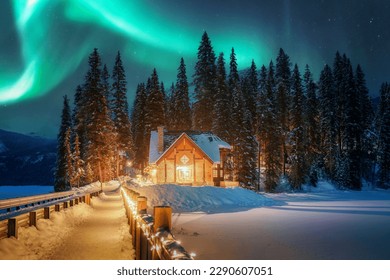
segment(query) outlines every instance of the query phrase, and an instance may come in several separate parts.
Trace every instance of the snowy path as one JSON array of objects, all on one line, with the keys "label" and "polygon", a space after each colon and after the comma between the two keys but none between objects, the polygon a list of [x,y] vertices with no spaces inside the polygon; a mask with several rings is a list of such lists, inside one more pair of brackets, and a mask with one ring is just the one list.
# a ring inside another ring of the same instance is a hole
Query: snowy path
[{"label": "snowy path", "polygon": [[125,259],[134,259],[134,251],[132,247],[130,234],[124,207],[118,187],[120,183],[113,181],[106,184],[103,189],[105,192],[98,197],[94,197],[91,201],[91,207],[83,203],[59,212],[52,213],[50,220],[42,219],[38,220],[37,227],[19,228],[19,239],[9,238],[0,240],[0,259],[13,259],[17,260],[24,259],[49,259],[58,260],[62,259],[66,260],[75,259],[80,260],[84,259],[89,260],[106,259],[110,260]]},{"label": "snowy path", "polygon": [[130,236],[121,196],[119,190],[115,190],[110,192],[106,192],[99,197],[92,200],[93,214],[87,219],[70,235],[62,242],[62,245],[48,258],[56,260],[70,260],[72,259],[81,260],[85,259],[90,260],[105,259],[109,260],[122,259],[132,259],[133,255]]}]

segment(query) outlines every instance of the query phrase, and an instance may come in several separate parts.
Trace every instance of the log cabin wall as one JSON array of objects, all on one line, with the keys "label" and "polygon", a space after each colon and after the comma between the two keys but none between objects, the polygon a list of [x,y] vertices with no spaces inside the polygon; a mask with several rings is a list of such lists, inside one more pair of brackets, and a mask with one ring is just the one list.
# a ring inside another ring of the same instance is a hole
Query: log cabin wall
[{"label": "log cabin wall", "polygon": [[213,162],[190,140],[185,136],[180,139],[171,147],[157,163],[156,178],[156,183],[160,184],[167,183],[171,183],[187,185],[214,185],[213,178]]}]

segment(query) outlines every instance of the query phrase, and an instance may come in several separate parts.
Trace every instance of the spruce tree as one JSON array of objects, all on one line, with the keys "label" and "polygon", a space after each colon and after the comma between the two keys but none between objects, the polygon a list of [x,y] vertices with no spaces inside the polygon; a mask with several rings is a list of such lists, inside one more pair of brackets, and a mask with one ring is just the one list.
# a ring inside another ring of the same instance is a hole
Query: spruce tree
[{"label": "spruce tree", "polygon": [[321,105],[319,108],[320,135],[321,139],[320,143],[321,147],[322,160],[326,174],[331,179],[335,178],[337,145],[336,145],[337,129],[335,125],[336,121],[336,100],[332,70],[327,64],[325,66],[320,75],[319,86],[318,84],[319,102]]},{"label": "spruce tree", "polygon": [[217,63],[217,80],[216,93],[214,107],[214,115],[213,122],[212,131],[222,139],[228,143],[232,143],[232,117],[232,100],[231,95],[226,83],[226,72],[225,67],[224,54],[220,53]]},{"label": "spruce tree", "polygon": [[126,93],[127,93],[126,84],[126,77],[121,58],[120,53],[118,51],[115,61],[112,77],[113,82],[112,85],[112,93],[113,97],[112,106],[112,111],[114,126],[114,130],[116,135],[115,144],[116,152],[115,156],[116,160],[116,176],[124,175],[124,169],[126,159],[130,158],[132,154],[132,136],[131,132],[132,130],[129,115],[128,105]]},{"label": "spruce tree", "polygon": [[289,178],[290,184],[293,189],[301,189],[301,186],[305,183],[306,167],[306,153],[305,151],[306,147],[305,143],[304,122],[303,110],[304,106],[304,98],[302,86],[302,82],[299,70],[297,65],[295,65],[292,76],[291,90],[292,96],[291,113],[290,111],[291,118],[290,125],[291,129],[289,137],[289,146],[291,147],[291,151],[289,157],[290,165]]},{"label": "spruce tree", "polygon": [[69,105],[69,101],[66,95],[64,97],[62,114],[61,117],[61,123],[59,131],[57,138],[57,156],[55,173],[54,186],[55,191],[57,192],[70,190],[70,180],[72,172],[72,166],[70,144],[70,133],[72,125],[71,113]]},{"label": "spruce tree", "polygon": [[195,86],[194,93],[193,117],[194,123],[194,129],[202,131],[211,131],[212,127],[213,108],[209,104],[214,104],[216,88],[216,69],[215,62],[216,58],[208,34],[204,32],[199,48],[198,47],[197,62],[195,68],[195,72],[193,76],[193,82]]},{"label": "spruce tree", "polygon": [[86,76],[86,79],[84,87],[85,100],[86,132],[87,143],[86,148],[86,157],[85,162],[90,164],[93,174],[94,180],[98,179],[102,182],[111,178],[107,177],[109,173],[110,160],[111,156],[110,143],[113,137],[112,133],[112,124],[107,99],[102,86],[102,80],[101,59],[96,47],[89,57],[89,70]]},{"label": "spruce tree", "polygon": [[144,168],[146,167],[147,159],[148,143],[146,125],[146,110],[147,95],[145,85],[141,83],[137,87],[136,95],[133,106],[132,119],[133,126],[132,127],[133,134],[134,152],[134,166],[139,169],[143,173]]},{"label": "spruce tree", "polygon": [[74,97],[74,108],[72,117],[73,123],[73,133],[72,138],[74,143],[75,135],[78,135],[79,140],[80,144],[80,158],[84,161],[86,158],[86,153],[87,139],[86,128],[88,117],[86,114],[86,106],[85,95],[83,89],[81,85],[78,85]]},{"label": "spruce tree", "polygon": [[378,111],[379,126],[378,157],[378,169],[377,184],[379,187],[387,189],[390,188],[390,89],[389,84],[385,83],[381,87],[379,108]]},{"label": "spruce tree", "polygon": [[259,88],[259,81],[257,73],[257,68],[255,63],[253,59],[247,77],[248,86],[244,96],[245,98],[245,103],[248,110],[250,114],[249,116],[253,125],[252,130],[254,133],[256,130],[256,124],[258,123],[257,118],[257,105],[256,107]]},{"label": "spruce tree", "polygon": [[283,156],[282,158],[283,174],[286,174],[286,161],[288,157],[287,136],[289,132],[289,106],[291,98],[290,93],[290,79],[291,81],[290,59],[288,55],[281,48],[277,57],[276,70],[275,76],[276,82],[276,105],[278,117],[281,129],[282,145],[282,152]]},{"label": "spruce tree", "polygon": [[263,125],[261,137],[264,141],[263,154],[265,172],[264,177],[265,191],[270,192],[274,192],[276,189],[282,173],[282,167],[281,150],[282,144],[281,133],[281,129],[279,122],[276,105],[276,96],[275,98],[276,85],[274,73],[274,67],[271,60],[268,71],[266,86],[266,91],[262,125]]},{"label": "spruce tree", "polygon": [[356,93],[358,97],[359,101],[360,120],[361,138],[361,170],[363,178],[366,180],[374,182],[373,177],[374,177],[375,163],[375,151],[376,147],[375,146],[376,138],[374,123],[374,114],[371,99],[369,96],[369,92],[367,87],[364,72],[359,64],[356,69],[355,76],[355,83]]},{"label": "spruce tree", "polygon": [[146,111],[146,122],[147,134],[150,135],[150,131],[156,130],[158,126],[165,126],[165,99],[160,87],[158,75],[156,69],[154,69],[152,74],[150,78],[150,83],[148,86],[149,93],[147,99],[146,108],[144,108]]},{"label": "spruce tree", "polygon": [[337,170],[338,171],[337,182],[340,186],[352,189],[359,190],[361,189],[361,141],[363,132],[362,131],[359,97],[355,88],[355,82],[351,62],[344,55],[343,84],[343,93],[345,97],[343,117],[343,129],[341,133],[342,153],[339,154],[338,160],[339,164]]},{"label": "spruce tree", "polygon": [[80,184],[81,180],[85,173],[83,164],[84,164],[82,159],[81,158],[80,147],[80,143],[78,134],[75,134],[75,138],[74,138],[72,159],[73,161],[73,168],[72,185],[80,188]]},{"label": "spruce tree", "polygon": [[[167,94],[166,95],[165,106],[166,118],[165,123],[166,127],[168,130],[172,130],[174,129],[175,121],[175,117],[176,113],[174,104],[175,86],[173,82]],[[190,115],[190,129],[192,126],[192,115]]]},{"label": "spruce tree", "polygon": [[177,80],[175,88],[175,92],[173,97],[174,115],[169,116],[173,121],[173,128],[180,131],[187,130],[191,129],[192,122],[191,118],[192,116],[190,106],[188,85],[186,73],[186,66],[183,58],[180,59],[180,65],[178,69]]},{"label": "spruce tree", "polygon": [[318,179],[319,173],[318,175],[319,170],[318,170],[320,162],[320,135],[319,112],[319,106],[316,92],[317,88],[316,84],[314,83],[313,78],[308,65],[306,65],[304,77],[304,90],[306,97],[305,108],[304,112],[305,124],[305,134],[307,138],[306,142],[307,158],[307,165],[309,174],[308,174],[311,186],[316,186]]}]

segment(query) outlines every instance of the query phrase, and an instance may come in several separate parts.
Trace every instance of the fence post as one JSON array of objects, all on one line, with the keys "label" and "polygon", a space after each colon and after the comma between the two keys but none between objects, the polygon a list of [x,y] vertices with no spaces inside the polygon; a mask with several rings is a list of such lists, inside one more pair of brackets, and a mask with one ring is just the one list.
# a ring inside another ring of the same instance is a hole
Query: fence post
[{"label": "fence post", "polygon": [[12,237],[18,238],[18,223],[17,218],[11,218],[9,219],[8,220],[8,231],[7,233],[8,237]]},{"label": "fence post", "polygon": [[29,226],[36,226],[37,222],[37,212],[35,211],[31,211],[33,212],[29,212]]},{"label": "fence post", "polygon": [[155,206],[154,209],[154,224],[153,228],[155,233],[160,229],[162,229],[170,231],[172,227],[172,210],[170,206]]},{"label": "fence post", "polygon": [[[132,238],[136,238],[135,242],[136,258],[136,260],[140,260],[141,259],[141,255],[143,251],[144,249],[146,249],[141,247],[143,243],[141,239],[145,237],[142,231],[141,227],[136,227],[136,236]],[[147,206],[147,198],[143,196],[139,196],[137,199],[137,213],[140,214],[146,214]]]},{"label": "fence post", "polygon": [[88,205],[92,204],[91,203],[91,195],[90,194],[86,194],[85,197],[85,203]]},{"label": "fence post", "polygon": [[50,207],[44,207],[44,219],[50,219]]},{"label": "fence post", "polygon": [[159,255],[157,251],[162,248],[157,248],[157,243],[160,243],[157,237],[156,236],[157,232],[163,230],[171,231],[172,225],[172,210],[170,206],[155,206],[154,209],[154,220],[153,231],[155,236],[154,240],[155,239],[154,243],[156,248],[153,252],[152,257],[153,260],[157,260],[160,259]]}]

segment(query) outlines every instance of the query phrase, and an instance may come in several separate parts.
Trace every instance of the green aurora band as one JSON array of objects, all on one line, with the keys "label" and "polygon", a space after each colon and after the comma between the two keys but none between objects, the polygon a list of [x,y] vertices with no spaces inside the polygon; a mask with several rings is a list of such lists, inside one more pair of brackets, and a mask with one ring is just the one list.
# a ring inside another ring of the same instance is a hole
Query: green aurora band
[{"label": "green aurora band", "polygon": [[[67,77],[72,74],[85,59],[94,47],[115,53],[120,48],[125,60],[156,68],[160,70],[175,73],[180,57],[184,57],[186,61],[195,61],[197,49],[203,30],[198,28],[183,20],[185,16],[182,11],[176,11],[170,7],[169,13],[163,13],[145,1],[137,0],[108,1],[104,0],[67,0],[62,1],[40,0],[14,0],[12,3],[16,28],[20,42],[20,54],[23,65],[23,71],[8,69],[0,69],[0,104],[8,104],[43,95],[51,91]],[[229,26],[228,31],[221,26],[210,35],[216,54],[224,51],[226,60],[233,46],[237,55],[238,63],[241,68],[248,68],[253,58],[258,64],[263,63],[271,56],[269,48],[259,38],[254,30],[243,29],[239,26]]]}]

